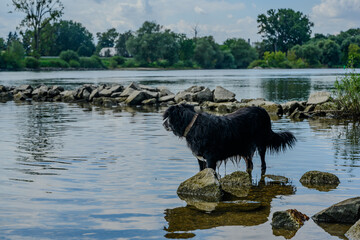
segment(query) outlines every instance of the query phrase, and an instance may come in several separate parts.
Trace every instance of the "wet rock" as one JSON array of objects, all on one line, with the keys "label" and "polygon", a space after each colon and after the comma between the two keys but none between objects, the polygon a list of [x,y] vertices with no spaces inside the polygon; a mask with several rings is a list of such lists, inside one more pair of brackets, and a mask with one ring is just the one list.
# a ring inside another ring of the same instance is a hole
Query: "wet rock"
[{"label": "wet rock", "polygon": [[337,105],[333,102],[328,102],[320,104],[319,104],[315,106],[314,111],[335,111],[339,110]]},{"label": "wet rock", "polygon": [[305,186],[311,188],[315,188],[318,186],[321,190],[321,187],[332,189],[336,188],[339,184],[340,182],[339,178],[335,175],[330,173],[318,171],[308,171],[301,177],[300,182]]},{"label": "wet rock", "polygon": [[314,111],[314,110],[316,106],[317,105],[309,105],[305,107],[304,112],[304,113],[308,113]]},{"label": "wet rock", "polygon": [[153,98],[158,99],[159,97],[159,93],[157,92],[145,90],[144,91],[147,95],[149,98]]},{"label": "wet rock", "polygon": [[284,103],[286,104],[282,104],[282,106],[284,114],[286,114],[291,115],[297,108],[299,111],[303,111],[304,109],[304,107],[300,102],[296,101],[291,101],[289,102]]},{"label": "wet rock", "polygon": [[27,90],[31,90],[32,91],[33,89],[31,85],[23,85],[16,87],[14,90],[14,94],[19,93],[17,92],[22,92]]},{"label": "wet rock", "polygon": [[149,86],[140,84],[139,84],[136,86],[142,90],[150,91],[151,92],[159,92],[159,89]]},{"label": "wet rock", "polygon": [[44,97],[46,97],[48,94],[49,87],[45,85],[43,85],[39,87],[32,91],[32,96],[35,97],[39,98]]},{"label": "wet rock", "polygon": [[300,111],[297,108],[289,117],[294,120],[297,120],[306,119],[310,117],[310,115],[304,112]]},{"label": "wet rock", "polygon": [[312,219],[316,222],[342,223],[354,223],[360,219],[360,197],[354,197],[356,198],[351,198],[338,203],[333,205],[332,206],[321,211],[313,216],[312,215]]},{"label": "wet rock", "polygon": [[176,103],[179,103],[183,101],[190,102],[192,102],[194,98],[194,93],[189,92],[185,91],[181,91],[175,95],[174,99]]},{"label": "wet rock", "polygon": [[9,92],[0,92],[0,99],[1,101],[5,101],[12,100],[13,99],[13,95]]},{"label": "wet rock", "polygon": [[15,101],[25,101],[27,98],[26,94],[23,92],[19,92],[15,94],[14,95],[13,97]]},{"label": "wet rock", "polygon": [[330,93],[325,91],[318,91],[320,92],[315,92],[311,93],[307,101],[307,104],[309,105],[316,104],[314,105],[321,104],[327,102],[331,100]]},{"label": "wet rock", "polygon": [[112,94],[118,92],[122,92],[123,88],[124,90],[123,86],[119,85],[115,85],[109,88],[106,88],[100,91],[99,93],[100,97],[111,97]]},{"label": "wet rock", "polygon": [[66,90],[60,93],[60,94],[64,102],[73,102],[75,99],[76,91],[70,90]]},{"label": "wet rock", "polygon": [[288,178],[283,176],[273,175],[266,174],[261,177],[261,179],[270,184],[282,184],[284,185],[289,183],[289,179]]},{"label": "wet rock", "polygon": [[162,103],[163,102],[174,101],[175,95],[165,95],[167,96],[163,96],[159,98],[159,102]]},{"label": "wet rock", "polygon": [[131,95],[134,91],[139,91],[129,87],[126,88],[125,88],[123,92],[122,92],[120,96],[123,97],[127,97]]},{"label": "wet rock", "polygon": [[226,192],[236,196],[239,197],[246,197],[249,193],[251,186],[250,175],[246,172],[236,171],[231,174],[227,175],[224,177],[220,179],[221,188]]},{"label": "wet rock", "polygon": [[201,91],[205,89],[205,87],[203,86],[192,86],[185,90],[185,92],[187,92],[196,93]]},{"label": "wet rock", "polygon": [[169,95],[174,95],[174,96],[176,95],[167,88],[163,86],[160,87],[158,87],[159,93],[160,93],[160,97],[168,96]]},{"label": "wet rock", "polygon": [[283,110],[281,105],[273,102],[260,100],[256,99],[257,100],[248,101],[250,102],[246,103],[246,106],[256,106],[264,108],[269,114],[272,114],[280,116],[283,114]]},{"label": "wet rock", "polygon": [[272,222],[271,224],[273,228],[282,229],[292,230],[296,230],[300,228],[304,223],[305,221],[310,220],[308,216],[300,212],[295,209],[289,209],[285,211],[278,211],[273,214]]},{"label": "wet rock", "polygon": [[217,86],[214,91],[214,97],[213,95],[214,101],[215,102],[230,102],[235,101],[235,93],[232,92],[220,86]]},{"label": "wet rock", "polygon": [[151,99],[147,99],[141,102],[143,106],[144,105],[153,105],[157,103],[157,102],[156,98],[149,98]]},{"label": "wet rock", "polygon": [[99,89],[94,89],[89,96],[89,101],[93,101],[93,99],[99,97]]},{"label": "wet rock", "polygon": [[145,100],[151,98],[147,93],[143,91],[139,91],[135,90],[126,100],[125,103],[131,105],[139,105]]},{"label": "wet rock", "polygon": [[217,202],[221,200],[223,194],[221,189],[219,180],[217,179],[216,174],[214,170],[210,168],[207,168],[202,171],[198,173],[194,176],[181,183],[177,191],[178,194],[181,199],[186,199],[193,198],[209,202]]},{"label": "wet rock", "polygon": [[354,225],[350,227],[350,229],[346,232],[345,236],[350,240],[360,240],[360,220],[358,220]]},{"label": "wet rock", "polygon": [[0,85],[0,93],[3,92],[7,92],[8,90],[4,85]]},{"label": "wet rock", "polygon": [[194,97],[194,101],[201,103],[207,101],[212,101],[213,99],[213,92],[208,88],[204,88],[203,90],[196,92]]}]

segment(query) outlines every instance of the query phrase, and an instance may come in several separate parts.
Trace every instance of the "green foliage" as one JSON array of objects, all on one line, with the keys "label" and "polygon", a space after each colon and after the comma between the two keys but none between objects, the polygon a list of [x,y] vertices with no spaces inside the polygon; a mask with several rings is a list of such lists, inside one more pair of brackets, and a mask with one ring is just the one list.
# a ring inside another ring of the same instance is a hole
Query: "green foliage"
[{"label": "green foliage", "polygon": [[61,59],[55,58],[57,59],[41,59],[39,60],[40,66],[40,68],[68,68],[70,67],[68,63],[65,61]]},{"label": "green foliage", "polygon": [[267,15],[263,14],[258,15],[257,21],[259,30],[259,34],[272,46],[275,52],[279,50],[285,52],[297,44],[302,44],[306,42],[310,39],[311,29],[314,25],[307,16],[300,12],[289,9],[278,9],[277,12],[274,8],[267,11]]},{"label": "green foliage", "polygon": [[131,31],[127,31],[127,32],[121,34],[120,32],[118,39],[116,41],[115,47],[119,56],[126,57],[130,57],[130,54],[126,48],[126,41],[128,41],[133,35]]},{"label": "green foliage", "polygon": [[40,66],[39,60],[36,58],[32,57],[28,57],[24,59],[26,60],[24,61],[26,69],[27,68],[34,69],[38,69]]},{"label": "green foliage", "polygon": [[117,64],[117,65],[121,65],[125,63],[125,58],[121,56],[113,56],[111,59],[115,61]]},{"label": "green foliage", "polygon": [[127,59],[124,64],[124,67],[131,68],[135,67],[139,67],[139,64],[135,59],[131,58],[132,59]]},{"label": "green foliage", "polygon": [[[320,48],[314,44],[313,44],[309,43],[311,44],[306,44],[301,46],[299,45],[294,46],[291,50],[293,52],[294,52],[296,57],[301,59],[306,62],[308,66],[314,67],[318,67],[320,64],[320,59],[322,52]],[[295,60],[297,61],[297,59],[294,59],[290,60],[289,57],[288,58],[290,61]]]},{"label": "green foliage", "polygon": [[100,58],[94,55],[91,57],[81,57],[80,60],[80,66],[83,68],[99,69],[104,68],[104,66]]},{"label": "green foliage", "polygon": [[194,50],[194,60],[203,68],[209,69],[212,68],[219,67],[223,59],[223,54],[220,49],[218,45],[219,44],[216,44],[212,36],[208,36],[208,37],[197,38],[196,46]]},{"label": "green foliage", "polygon": [[78,61],[80,60],[78,55],[75,51],[71,50],[61,51],[59,58],[69,63],[71,59],[72,60]]},{"label": "green foliage", "polygon": [[15,40],[10,42],[8,48],[2,55],[2,68],[10,70],[18,70],[22,68],[23,66],[23,61],[25,53],[24,49],[22,45],[19,41]]},{"label": "green foliage", "polygon": [[360,48],[357,44],[353,44],[353,43],[349,45],[348,53],[349,57],[348,57],[350,62],[351,60],[351,65],[354,67],[360,67]]},{"label": "green foliage", "polygon": [[258,55],[255,49],[250,46],[248,42],[247,42],[243,39],[239,38],[239,39],[232,38],[234,39],[229,39],[224,42],[224,46],[225,44],[230,50],[230,51],[234,58],[234,61],[236,68],[247,68],[251,62],[257,59]]},{"label": "green foliage", "polygon": [[62,16],[64,7],[60,0],[43,0],[39,1],[17,0],[11,0],[15,11],[21,12],[25,13],[25,18],[20,22],[20,27],[26,27],[30,28],[33,33],[34,41],[34,50],[40,53],[41,42],[40,42],[42,30],[52,21],[56,20]]},{"label": "green foliage", "polygon": [[80,68],[81,65],[80,65],[79,61],[72,59],[69,61],[69,66],[72,68]]},{"label": "green foliage", "polygon": [[159,25],[154,22],[144,22],[141,28],[139,28],[134,36],[129,38],[126,43],[126,47],[130,54],[134,56],[135,60],[144,64],[149,63],[163,59],[168,61],[170,65],[171,65],[178,61],[178,51],[180,47],[177,34],[174,33],[169,30],[162,30],[162,26]]},{"label": "green foliage", "polygon": [[336,80],[335,85],[335,92],[338,102],[339,108],[341,108],[351,115],[359,117],[360,115],[360,74],[356,73],[354,68],[349,72],[348,72],[342,77]]},{"label": "green foliage", "polygon": [[329,66],[330,67],[336,66],[336,65],[340,64],[340,56],[341,52],[340,51],[340,47],[337,43],[332,40],[326,39],[328,40],[323,40],[318,42],[317,46],[320,48],[322,53],[321,54],[320,60],[322,64],[325,64]]},{"label": "green foliage", "polygon": [[102,32],[98,32],[96,35],[98,40],[98,43],[96,47],[96,53],[99,53],[102,48],[109,47],[113,47],[115,46],[115,42],[119,34],[116,30],[115,28],[110,28],[112,29],[108,29],[106,32],[100,33]]}]

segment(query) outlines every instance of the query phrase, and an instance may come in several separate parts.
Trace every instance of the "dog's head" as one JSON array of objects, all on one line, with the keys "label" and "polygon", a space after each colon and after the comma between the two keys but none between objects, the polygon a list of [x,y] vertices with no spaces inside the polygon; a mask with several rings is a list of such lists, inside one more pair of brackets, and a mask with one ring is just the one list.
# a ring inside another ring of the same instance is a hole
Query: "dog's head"
[{"label": "dog's head", "polygon": [[193,117],[196,113],[194,107],[194,106],[187,104],[178,104],[180,105],[175,105],[168,108],[163,115],[163,124],[164,128],[168,131],[172,131],[175,135],[180,137],[183,136],[185,130],[187,126],[191,121]]}]

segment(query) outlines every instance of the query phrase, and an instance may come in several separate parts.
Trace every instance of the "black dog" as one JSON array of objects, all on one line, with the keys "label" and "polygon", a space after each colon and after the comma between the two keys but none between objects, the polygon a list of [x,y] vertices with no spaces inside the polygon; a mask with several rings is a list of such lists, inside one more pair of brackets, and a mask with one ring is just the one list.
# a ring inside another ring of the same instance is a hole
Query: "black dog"
[{"label": "black dog", "polygon": [[197,113],[192,105],[180,104],[168,108],[163,115],[163,124],[166,130],[171,131],[177,136],[186,138],[188,146],[197,158],[199,163],[200,171],[207,167],[215,170],[218,162],[230,159],[239,161],[242,156],[246,160],[247,171],[251,173],[253,166],[252,159],[256,149],[260,155],[262,166],[262,175],[266,172],[265,154],[267,149],[273,152],[283,151],[288,147],[292,147],[297,139],[289,132],[284,132],[276,133],[272,131],[270,118],[266,110],[260,107],[249,107],[240,109],[233,113],[223,116],[217,116],[206,113]]}]

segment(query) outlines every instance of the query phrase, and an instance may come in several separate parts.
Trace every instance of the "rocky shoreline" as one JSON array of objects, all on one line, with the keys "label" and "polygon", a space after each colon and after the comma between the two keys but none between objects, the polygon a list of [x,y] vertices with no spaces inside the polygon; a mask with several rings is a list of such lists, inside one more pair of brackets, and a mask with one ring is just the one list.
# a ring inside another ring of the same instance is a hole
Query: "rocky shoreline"
[{"label": "rocky shoreline", "polygon": [[331,97],[329,92],[315,92],[310,95],[307,101],[292,101],[281,104],[271,102],[261,98],[255,99],[247,99],[237,100],[234,93],[220,86],[212,90],[203,86],[193,86],[185,90],[174,94],[165,87],[151,87],[133,82],[125,87],[119,84],[113,85],[105,85],[107,84],[96,85],[86,84],[73,90],[67,90],[60,86],[48,86],[44,85],[34,86],[29,85],[13,86],[6,86],[0,85],[0,101],[42,101],[57,102],[80,103],[88,103],[109,108],[120,106],[168,106],[181,103],[189,103],[203,110],[224,113],[229,113],[241,108],[251,106],[260,106],[267,110],[270,115],[280,117],[285,115],[295,120],[318,117],[325,117],[330,118],[342,116],[344,115]]}]

